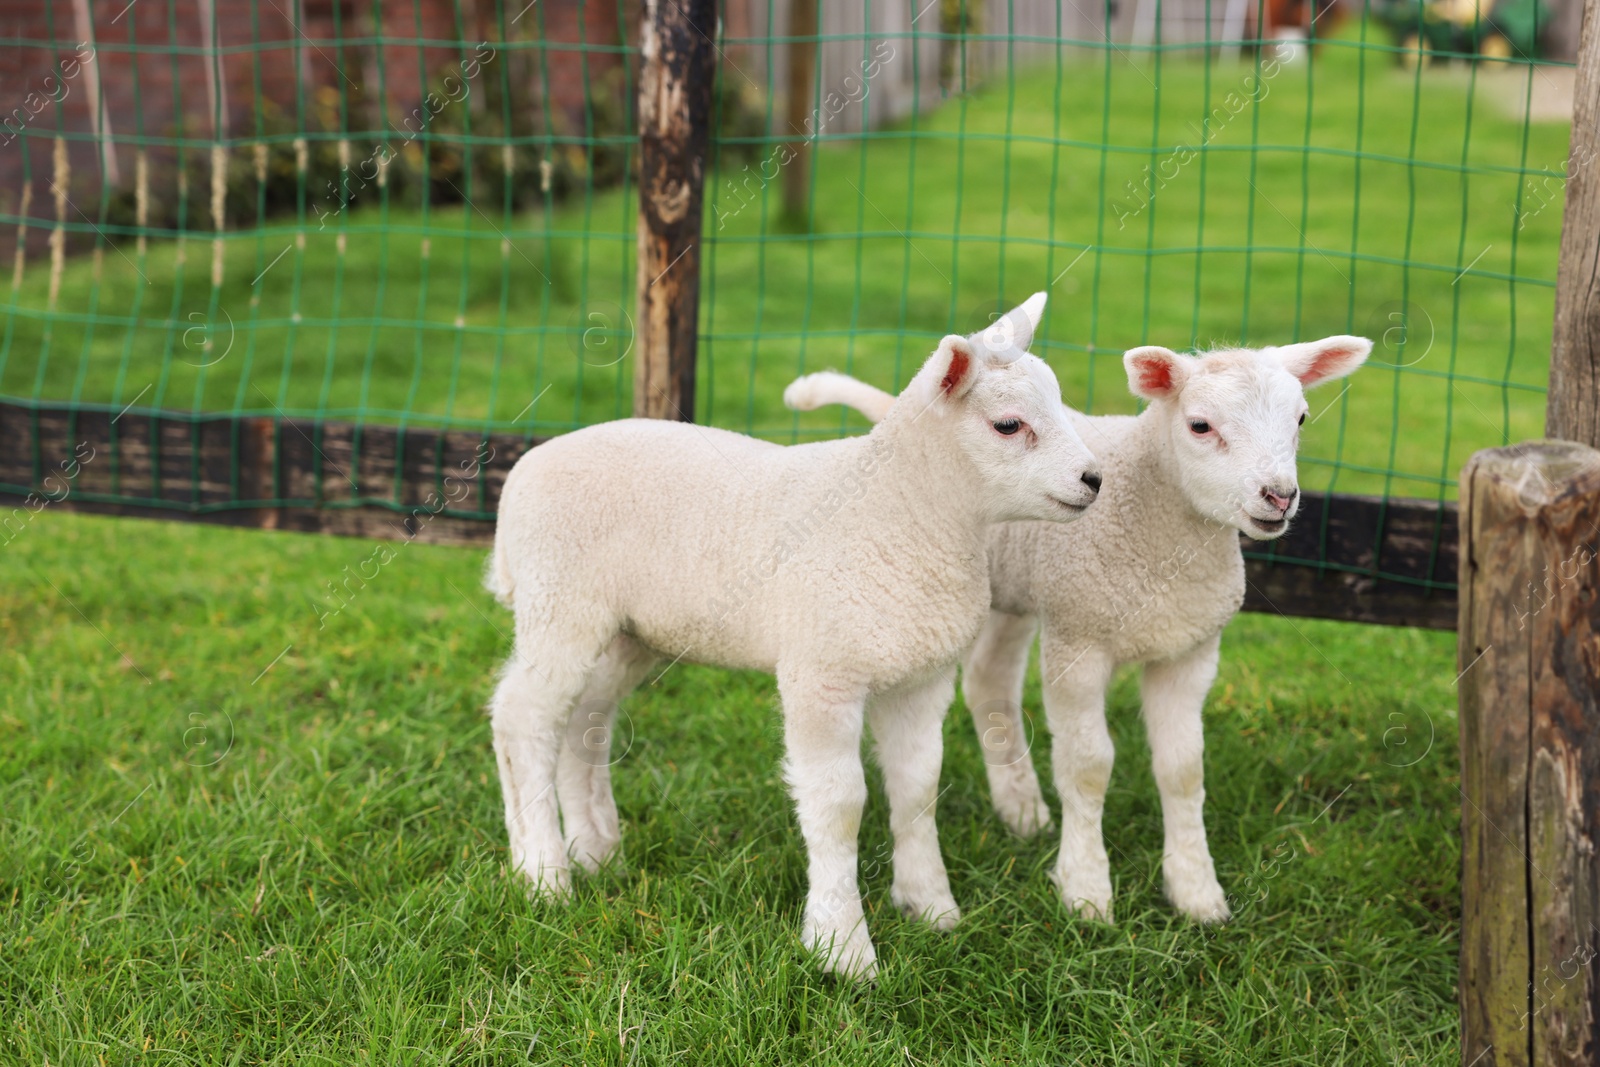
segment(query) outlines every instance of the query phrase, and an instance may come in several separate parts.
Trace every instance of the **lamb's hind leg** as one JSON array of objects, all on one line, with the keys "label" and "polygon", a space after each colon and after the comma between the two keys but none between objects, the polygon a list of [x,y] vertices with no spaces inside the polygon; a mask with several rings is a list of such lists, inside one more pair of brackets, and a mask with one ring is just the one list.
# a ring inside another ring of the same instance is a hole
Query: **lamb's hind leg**
[{"label": "lamb's hind leg", "polygon": [[801,938],[808,949],[822,954],[825,969],[860,979],[874,977],[877,959],[866,926],[858,884],[857,857],[860,820],[867,793],[860,751],[865,690],[849,690],[812,678],[796,677],[780,671],[779,686],[784,708],[786,751],[785,769],[807,851],[809,885]]},{"label": "lamb's hind leg", "polygon": [[594,652],[550,640],[546,634],[525,635],[519,618],[516,650],[505,666],[490,705],[495,748],[504,801],[512,868],[527,877],[535,895],[565,896],[569,888],[568,859],[559,824],[556,789],[556,766],[572,706],[585,687],[594,659]]},{"label": "lamb's hind leg", "polygon": [[901,910],[942,930],[952,929],[960,918],[940,852],[935,815],[942,756],[942,721],[955,689],[949,678],[940,677],[930,683],[889,692],[868,701],[868,714],[890,804],[894,843],[892,900]]},{"label": "lamb's hind leg", "polygon": [[619,820],[611,786],[610,769],[613,759],[622,757],[613,750],[615,722],[619,703],[633,690],[657,661],[655,654],[628,636],[619,634],[602,654],[567,723],[566,737],[557,761],[557,788],[568,856],[592,873],[611,857],[620,842]]},{"label": "lamb's hind leg", "polygon": [[1037,627],[1036,618],[993,611],[967,658],[963,673],[963,692],[980,741],[995,809],[1011,832],[1027,837],[1049,825],[1051,817],[1033,765],[1023,716],[1022,697],[1029,652]]},{"label": "lamb's hind leg", "polygon": [[1189,654],[1145,667],[1142,690],[1144,713],[1155,775],[1162,800],[1165,841],[1163,866],[1166,895],[1181,912],[1201,922],[1221,922],[1231,917],[1227,902],[1216,876],[1203,821],[1204,796],[1202,712],[1204,701],[1217,672],[1219,639],[1214,638]]}]

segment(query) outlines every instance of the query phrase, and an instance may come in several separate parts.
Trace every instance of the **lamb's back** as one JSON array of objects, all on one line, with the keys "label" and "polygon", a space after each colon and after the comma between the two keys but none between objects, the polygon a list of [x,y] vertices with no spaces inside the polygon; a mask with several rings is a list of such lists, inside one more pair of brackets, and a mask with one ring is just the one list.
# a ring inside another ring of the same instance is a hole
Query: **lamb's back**
[{"label": "lamb's back", "polygon": [[574,599],[603,606],[627,631],[666,655],[731,666],[770,669],[804,605],[793,604],[794,568],[766,568],[775,545],[794,540],[795,517],[803,514],[811,499],[838,481],[832,472],[851,445],[840,441],[785,447],[709,427],[653,420],[623,420],[589,427],[551,440],[522,458],[507,478],[497,535],[519,598],[554,613]]}]

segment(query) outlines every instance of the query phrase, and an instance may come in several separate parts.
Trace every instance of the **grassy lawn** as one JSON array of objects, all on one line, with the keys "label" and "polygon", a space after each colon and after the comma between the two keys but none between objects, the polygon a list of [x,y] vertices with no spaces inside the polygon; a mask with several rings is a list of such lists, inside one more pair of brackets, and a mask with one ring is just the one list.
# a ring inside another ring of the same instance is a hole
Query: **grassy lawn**
[{"label": "grassy lawn", "polygon": [[320,630],[325,583],[372,554],[371,543],[43,513],[0,554],[0,1031],[0,1061],[31,1064],[210,1063],[760,1063],[1382,1063],[1456,1063],[1457,783],[1451,636],[1247,615],[1232,624],[1208,712],[1208,828],[1236,920],[1211,933],[1178,919],[1160,896],[1161,823],[1131,677],[1115,686],[1109,718],[1121,752],[1106,810],[1119,925],[1081,923],[1062,909],[1047,878],[1053,842],[1013,840],[989,810],[980,753],[963,708],[950,715],[939,820],[963,925],[948,937],[899,919],[888,902],[888,816],[875,780],[862,841],[864,884],[884,973],[863,991],[823,978],[797,945],[805,862],[779,772],[781,733],[771,678],[677,665],[626,704],[615,779],[624,828],[624,866],[580,883],[569,907],[533,905],[506,875],[502,812],[484,707],[511,621],[478,587],[482,552],[410,545]]},{"label": "grassy lawn", "polygon": [[[831,411],[798,418],[780,408],[781,387],[803,369],[846,367],[885,387],[903,383],[943,331],[970,331],[1040,287],[1053,294],[1042,343],[1072,402],[1099,411],[1131,410],[1119,353],[1134,344],[1276,343],[1350,331],[1380,339],[1373,363],[1342,392],[1319,397],[1304,441],[1306,487],[1417,496],[1453,495],[1454,475],[1473,450],[1540,434],[1560,225],[1559,182],[1541,182],[1535,199],[1517,168],[1560,170],[1569,132],[1561,122],[1524,124],[1503,106],[1529,75],[1435,68],[1418,75],[1347,39],[1258,83],[1251,65],[1204,64],[1182,54],[1102,60],[1089,52],[992,80],[984,90],[865,138],[833,134],[816,157],[813,232],[798,235],[779,225],[776,182],[763,185],[740,165],[724,166],[708,192],[699,419],[786,440],[860,426]],[[621,188],[574,199],[553,213],[503,214],[494,203],[420,213],[384,205],[368,192],[319,230],[312,216],[300,245],[292,218],[228,233],[222,287],[210,289],[211,239],[152,242],[142,260],[131,239],[104,253],[99,284],[89,255],[67,264],[55,313],[49,313],[49,265],[34,260],[0,338],[0,394],[181,408],[295,412],[557,431],[629,411],[633,362],[627,358],[636,194]],[[1140,190],[1150,164],[1163,182],[1154,200]]]}]

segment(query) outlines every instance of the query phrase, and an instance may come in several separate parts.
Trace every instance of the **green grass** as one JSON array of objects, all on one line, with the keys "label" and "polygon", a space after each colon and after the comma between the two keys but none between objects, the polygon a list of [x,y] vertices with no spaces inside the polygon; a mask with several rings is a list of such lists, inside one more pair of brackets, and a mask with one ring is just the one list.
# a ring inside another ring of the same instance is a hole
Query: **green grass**
[{"label": "green grass", "polygon": [[1210,933],[1178,919],[1160,896],[1161,825],[1131,677],[1114,686],[1109,716],[1120,753],[1106,814],[1119,924],[1111,928],[1070,917],[1047,882],[1053,842],[1012,840],[989,809],[978,746],[961,707],[951,712],[938,818],[963,925],[947,937],[896,917],[888,900],[888,818],[875,780],[862,838],[863,880],[883,970],[877,986],[861,990],[822,976],[797,945],[805,863],[780,775],[781,732],[771,678],[678,665],[626,703],[615,772],[626,863],[578,885],[570,906],[534,905],[506,875],[504,826],[484,706],[511,622],[477,586],[483,553],[410,544],[321,629],[327,582],[373,555],[373,543],[44,513],[0,551],[0,1062],[24,1064],[226,1063],[1233,1064],[1455,1064],[1458,856],[1453,641],[1444,634],[1245,616],[1226,631],[1221,675],[1207,707],[1208,829],[1236,921]]},{"label": "green grass", "polygon": [[[861,426],[833,411],[798,418],[780,408],[781,386],[802,370],[842,366],[886,387],[903,383],[943,331],[970,331],[1040,287],[1053,295],[1040,350],[1059,371],[1068,401],[1098,411],[1131,411],[1119,354],[1134,344],[1278,343],[1346,331],[1379,339],[1374,361],[1341,392],[1318,393],[1304,442],[1306,488],[1452,497],[1456,472],[1474,450],[1541,433],[1560,219],[1559,184],[1519,173],[1562,168],[1569,132],[1563,123],[1525,123],[1505,105],[1536,72],[1455,67],[1405,73],[1383,49],[1355,47],[1362,27],[1351,24],[1308,65],[1285,67],[1186,165],[1164,163],[1180,143],[1194,147],[1202,117],[1249,83],[1253,66],[1202,63],[1187,54],[1065,53],[1065,61],[994,78],[984,90],[867,137],[829,135],[815,165],[814,230],[800,235],[779,224],[777,184],[746,183],[742,165],[723,167],[708,193],[699,420],[786,440]],[[630,187],[581,196],[555,211],[509,216],[490,202],[423,213],[386,206],[369,191],[320,230],[309,212],[301,249],[293,218],[228,232],[223,286],[212,292],[210,235],[152,243],[142,261],[132,240],[68,263],[53,311],[47,262],[33,260],[0,337],[0,395],[195,409],[309,413],[554,432],[628,412],[633,360],[627,357],[636,195]],[[1148,207],[1137,188],[1149,163],[1170,179]]]}]

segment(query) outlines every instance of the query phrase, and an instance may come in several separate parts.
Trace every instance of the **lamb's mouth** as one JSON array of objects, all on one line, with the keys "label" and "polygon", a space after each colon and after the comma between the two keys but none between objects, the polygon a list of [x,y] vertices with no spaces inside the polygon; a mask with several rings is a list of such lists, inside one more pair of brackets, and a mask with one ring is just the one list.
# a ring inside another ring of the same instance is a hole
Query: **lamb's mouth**
[{"label": "lamb's mouth", "polygon": [[1075,515],[1083,513],[1087,510],[1088,505],[1080,505],[1072,504],[1059,498],[1049,495],[1049,499],[1069,513]]},{"label": "lamb's mouth", "polygon": [[1256,529],[1268,534],[1278,534],[1284,531],[1287,525],[1287,518],[1281,518],[1274,520],[1264,520],[1252,516],[1248,516],[1251,523]]}]

